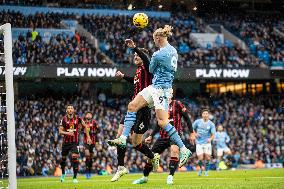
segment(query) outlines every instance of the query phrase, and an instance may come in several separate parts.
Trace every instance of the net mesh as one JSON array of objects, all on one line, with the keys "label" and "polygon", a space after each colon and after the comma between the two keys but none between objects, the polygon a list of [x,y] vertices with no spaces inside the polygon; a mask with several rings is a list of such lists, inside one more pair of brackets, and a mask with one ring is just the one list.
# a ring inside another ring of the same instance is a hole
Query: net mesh
[{"label": "net mesh", "polygon": [[7,129],[7,122],[6,103],[6,96],[5,83],[4,72],[3,72],[5,64],[4,57],[4,36],[2,31],[0,31],[0,82],[0,188],[8,188],[8,184],[7,180],[8,176],[8,156]]}]

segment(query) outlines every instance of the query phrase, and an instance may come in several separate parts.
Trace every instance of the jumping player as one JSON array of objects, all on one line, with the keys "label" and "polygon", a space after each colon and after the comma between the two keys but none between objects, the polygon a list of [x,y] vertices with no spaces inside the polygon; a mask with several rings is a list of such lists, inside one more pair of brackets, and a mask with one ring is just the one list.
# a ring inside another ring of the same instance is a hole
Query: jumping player
[{"label": "jumping player", "polygon": [[[134,84],[134,95],[132,99],[134,99],[137,94],[145,88],[151,84],[152,74],[149,73],[149,66],[150,60],[149,62],[148,54],[149,54],[147,50],[143,48],[137,48],[132,40],[126,40],[125,42],[128,47],[133,49],[135,53],[134,54],[134,62],[137,67],[137,69],[134,77],[129,77],[125,75],[119,71],[116,74],[117,77],[125,80]],[[155,154],[150,150],[148,146],[142,143],[143,134],[148,130],[150,122],[151,116],[151,108],[145,107],[137,112],[135,123],[132,130],[133,131],[131,136],[133,148],[137,150],[146,155],[151,161],[154,165],[155,169],[157,169],[159,162],[159,158],[160,158],[159,154]],[[125,146],[113,144],[111,141],[107,141],[111,145],[117,145],[117,150],[118,168],[116,173],[111,180],[113,182],[117,181],[120,177],[128,173],[127,169],[124,165],[124,159],[126,151],[126,147]],[[121,120],[118,131],[117,138],[121,135],[124,125],[124,116]]]},{"label": "jumping player", "polygon": [[222,125],[218,125],[216,135],[214,141],[215,143],[216,141],[217,155],[217,159],[216,166],[217,172],[219,169],[219,164],[221,160],[223,155],[228,155],[228,158],[230,161],[231,157],[231,151],[227,145],[228,142],[229,144],[230,138],[226,132],[224,130],[223,132],[223,127]]},{"label": "jumping player", "polygon": [[[159,127],[157,126],[152,132],[149,137],[144,140],[146,141],[144,142],[151,143],[153,137],[156,133],[160,131],[160,136],[153,145],[152,150],[155,154],[156,153],[162,154],[166,149],[170,147],[171,151],[171,157],[169,165],[170,172],[167,178],[167,184],[173,184],[173,177],[176,170],[178,166],[179,158],[179,150],[178,146],[174,144],[170,141],[169,137],[165,131]],[[170,123],[175,126],[176,130],[180,133],[182,132],[182,127],[181,118],[183,117],[186,123],[190,133],[190,140],[193,144],[195,139],[195,134],[194,134],[191,121],[187,112],[187,110],[181,102],[176,100],[171,100],[168,112]],[[147,183],[148,181],[148,177],[153,168],[151,164],[147,163],[144,167],[143,173],[144,175],[143,177],[139,179],[134,181],[133,184],[140,184]]]},{"label": "jumping player", "polygon": [[216,131],[215,124],[210,120],[209,119],[209,110],[207,109],[202,109],[201,114],[202,114],[202,118],[201,119],[197,119],[193,124],[193,128],[196,133],[196,152],[198,159],[198,164],[200,168],[199,173],[198,171],[198,176],[202,176],[202,170],[203,162],[205,159],[206,163],[204,176],[208,176],[209,165],[211,157],[212,152],[212,148],[211,143],[214,138]]},{"label": "jumping player", "polygon": [[177,64],[178,56],[177,52],[175,48],[169,44],[167,39],[172,35],[172,27],[167,24],[164,28],[160,28],[155,31],[153,35],[154,43],[159,49],[152,56],[149,68],[150,73],[152,73],[154,77],[153,76],[152,84],[144,89],[129,103],[127,115],[125,116],[123,133],[120,137],[110,141],[119,145],[126,146],[126,140],[135,122],[137,115],[138,110],[142,109],[142,108],[147,106],[155,108],[156,116],[158,123],[159,127],[163,128],[170,138],[170,140],[177,144],[180,149],[180,160],[179,167],[182,167],[187,161],[191,155],[191,151],[186,148],[176,130],[174,126],[171,125],[168,119],[168,110],[169,102],[172,97],[173,90],[172,85],[174,77],[174,74],[177,70]]},{"label": "jumping player", "polygon": [[[74,171],[73,179],[73,183],[78,183],[77,177],[79,161],[78,160],[79,150],[78,152],[78,147],[79,131],[81,126],[83,126],[87,128],[84,121],[78,116],[74,114],[74,108],[72,105],[68,105],[66,111],[67,114],[64,116],[60,123],[59,130],[59,134],[61,134],[65,137],[63,138],[62,153],[62,160],[60,164],[61,166],[62,171],[61,182],[65,182],[65,174],[66,158],[68,155],[70,151],[71,153],[72,159],[73,173]],[[86,131],[86,136],[88,144],[92,143],[89,135]]]},{"label": "jumping player", "polygon": [[[89,179],[91,178],[91,174],[93,155],[93,148],[95,147],[96,139],[96,135],[99,131],[99,127],[97,123],[93,118],[93,114],[91,112],[87,112],[85,115],[84,119],[86,127],[87,128],[83,127],[84,131],[84,144],[85,149],[86,167],[86,178]],[[87,131],[92,141],[91,144],[88,144],[87,139],[87,135],[85,132],[86,131]]]}]

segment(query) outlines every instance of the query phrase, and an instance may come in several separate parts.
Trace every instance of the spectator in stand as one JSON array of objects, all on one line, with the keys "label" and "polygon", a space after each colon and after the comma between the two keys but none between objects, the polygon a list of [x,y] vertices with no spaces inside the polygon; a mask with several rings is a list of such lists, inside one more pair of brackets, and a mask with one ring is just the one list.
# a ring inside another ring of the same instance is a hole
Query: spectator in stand
[{"label": "spectator in stand", "polygon": [[41,36],[34,30],[32,33],[27,33],[27,35],[19,35],[18,39],[14,41],[13,58],[17,64],[111,64],[106,58],[106,57],[90,44],[87,41],[85,37],[82,36],[81,37],[77,31],[74,36],[68,36],[64,33],[53,36],[47,41],[42,40]]},{"label": "spectator in stand", "polygon": [[[229,147],[232,151],[232,166],[236,167],[240,164],[255,164],[257,160],[261,160],[265,163],[283,163],[283,159],[284,155],[282,149],[284,137],[284,113],[282,108],[284,104],[283,98],[272,96],[257,96],[257,99],[252,97],[245,97],[234,95],[221,95],[217,96],[211,95],[210,99],[200,96],[194,99],[192,97],[189,105],[184,98],[185,103],[191,111],[191,118],[195,119],[199,117],[198,113],[201,107],[207,104],[212,111],[211,119],[217,124],[221,123],[231,139]],[[57,167],[60,159],[60,147],[62,144],[62,139],[58,132],[58,123],[64,113],[60,111],[64,109],[64,105],[71,101],[65,98],[59,99],[48,97],[43,98],[36,98],[32,100],[25,99],[16,101],[16,145],[18,150],[17,157],[17,174],[20,176],[33,175],[27,167],[34,169],[34,175],[41,175],[43,170],[49,169],[48,174],[53,174]],[[113,161],[116,152],[114,148],[108,146],[104,141],[115,136],[117,128],[120,118],[125,111],[126,98],[116,97],[112,97],[105,94],[106,100],[104,105],[99,101],[94,101],[95,96],[89,96],[88,98],[76,97],[72,100],[79,115],[83,115],[84,111],[90,111],[94,112],[94,118],[102,128],[101,132],[98,135],[98,141],[94,154],[93,171],[98,174],[105,174],[107,170],[117,171],[114,168],[117,162]],[[127,148],[126,159],[131,172],[135,172],[142,171],[145,160],[144,157],[132,150],[132,148]],[[167,151],[161,158],[161,163],[163,170],[167,170]],[[193,158],[187,166],[187,170],[195,170],[197,159]],[[188,141],[189,137],[189,132],[185,128],[183,137],[184,141]],[[85,160],[82,146],[80,149],[80,160]],[[86,166],[82,162],[79,170],[84,171]],[[211,163],[213,168],[216,160],[214,158]],[[67,160],[67,167],[71,165],[69,160]],[[150,121],[155,125],[155,119]],[[216,157],[216,151],[213,151],[214,157]],[[29,161],[29,158],[33,159],[33,163]],[[82,139],[79,146],[83,145]]]}]

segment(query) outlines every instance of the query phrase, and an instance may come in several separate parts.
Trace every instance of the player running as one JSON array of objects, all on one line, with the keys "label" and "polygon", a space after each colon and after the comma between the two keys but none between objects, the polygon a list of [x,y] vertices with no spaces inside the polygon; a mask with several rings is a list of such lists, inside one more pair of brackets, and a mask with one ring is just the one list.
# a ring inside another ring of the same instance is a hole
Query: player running
[{"label": "player running", "polygon": [[217,130],[215,137],[214,142],[216,142],[217,153],[217,157],[216,168],[217,170],[221,170],[219,168],[219,164],[224,154],[230,156],[231,154],[231,152],[227,145],[228,142],[229,144],[230,138],[226,132],[224,130],[223,132],[223,127],[222,125],[218,125]]},{"label": "player running", "polygon": [[[152,150],[155,154],[156,153],[162,154],[166,149],[170,147],[171,151],[171,157],[169,165],[170,172],[167,178],[167,184],[173,184],[173,177],[176,170],[178,166],[179,158],[179,150],[178,146],[174,144],[170,141],[169,137],[165,131],[159,127],[157,126],[152,132],[149,137],[145,139],[145,142],[150,143],[151,143],[153,137],[156,133],[160,131],[160,136],[153,145]],[[181,120],[182,116],[186,122],[188,128],[190,133],[190,139],[192,143],[193,143],[195,139],[195,135],[193,131],[192,124],[186,109],[181,102],[176,100],[172,100],[170,103],[168,113],[170,122],[174,125],[179,134],[182,132],[182,127]],[[133,184],[143,184],[148,182],[148,177],[153,168],[151,164],[147,162],[144,167],[143,173],[144,175],[143,177],[139,179],[134,181]]]},{"label": "player running", "polygon": [[111,142],[124,146],[126,145],[126,140],[135,122],[137,115],[138,110],[148,106],[155,108],[156,116],[159,125],[169,136],[171,141],[173,141],[180,149],[180,160],[179,167],[182,167],[187,161],[191,155],[191,151],[186,148],[176,130],[174,126],[171,125],[168,119],[168,110],[169,102],[172,97],[173,90],[172,85],[174,77],[174,74],[177,70],[177,64],[178,56],[177,52],[175,48],[169,44],[167,39],[172,35],[172,27],[167,24],[164,28],[160,28],[155,31],[153,35],[154,43],[160,49],[153,53],[151,60],[149,70],[153,75],[152,85],[149,86],[144,89],[129,103],[127,115],[125,116],[123,133],[120,137],[111,141]]},{"label": "player running", "polygon": [[[151,84],[152,75],[149,71],[149,66],[150,62],[148,56],[148,51],[143,48],[137,48],[132,40],[127,39],[125,42],[128,47],[133,49],[135,53],[134,56],[134,62],[137,67],[136,73],[134,77],[128,77],[119,71],[116,74],[117,77],[125,80],[134,84],[134,95],[132,99],[134,99],[137,94],[145,88]],[[143,134],[148,130],[150,124],[151,114],[151,110],[149,107],[145,107],[138,111],[135,119],[135,123],[132,129],[133,132],[131,136],[132,140],[132,144],[134,148],[147,156],[151,161],[153,163],[154,169],[157,169],[159,165],[159,158],[160,158],[159,154],[155,154],[150,150],[148,146],[142,143]],[[117,181],[120,177],[128,173],[127,169],[124,165],[124,159],[126,151],[126,146],[122,145],[118,145],[108,140],[108,144],[117,146],[117,151],[118,167],[117,171],[111,180],[113,182]],[[117,137],[121,136],[124,125],[124,116],[121,120],[118,131]]]},{"label": "player running", "polygon": [[205,159],[206,163],[204,176],[208,176],[208,174],[210,159],[212,152],[212,148],[211,143],[214,138],[214,136],[216,132],[215,124],[210,120],[209,119],[209,110],[207,109],[202,109],[201,114],[202,112],[202,117],[201,119],[197,119],[193,124],[193,128],[196,133],[196,152],[198,159],[198,164],[200,168],[199,173],[198,171],[198,176],[202,176],[202,170],[203,162]]},{"label": "player running", "polygon": [[[89,179],[91,178],[91,174],[93,155],[93,148],[95,147],[96,139],[96,135],[99,131],[99,127],[97,123],[93,118],[93,114],[91,112],[87,112],[85,115],[84,119],[86,127],[87,128],[83,127],[84,131],[84,144],[85,149],[86,167],[86,178]],[[88,132],[90,137],[92,141],[90,144],[87,141],[87,135],[85,132]]]},{"label": "player running", "polygon": [[[74,171],[73,179],[73,183],[78,183],[77,177],[79,161],[78,162],[79,149],[78,151],[79,133],[80,127],[81,125],[87,128],[84,121],[78,116],[74,114],[74,108],[72,105],[68,105],[66,111],[67,114],[64,116],[60,123],[59,130],[59,134],[61,134],[65,137],[63,138],[62,153],[62,160],[60,164],[61,166],[62,171],[61,182],[65,182],[65,174],[66,158],[68,155],[70,151],[71,153],[72,159],[73,173]],[[91,141],[91,140],[89,135],[86,131],[86,135],[87,141],[90,145]]]}]

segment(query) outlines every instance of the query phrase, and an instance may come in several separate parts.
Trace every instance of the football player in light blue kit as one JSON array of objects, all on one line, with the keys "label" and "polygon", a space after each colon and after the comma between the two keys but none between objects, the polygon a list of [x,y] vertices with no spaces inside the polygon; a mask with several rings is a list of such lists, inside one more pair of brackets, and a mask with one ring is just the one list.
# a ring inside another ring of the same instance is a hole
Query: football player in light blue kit
[{"label": "football player in light blue kit", "polygon": [[209,119],[209,110],[207,109],[202,109],[201,114],[202,112],[202,117],[201,119],[197,119],[193,124],[193,128],[196,134],[196,152],[198,159],[198,164],[200,168],[199,173],[198,171],[198,176],[201,176],[202,174],[203,161],[205,160],[205,171],[204,176],[208,176],[209,165],[211,157],[212,152],[212,148],[211,143],[214,138],[214,136],[216,132],[215,124],[210,120]]},{"label": "football player in light blue kit", "polygon": [[[119,138],[112,140],[107,141],[109,144],[126,146],[126,140],[130,132],[136,118],[136,112],[145,106],[154,107],[158,124],[162,128],[166,131],[171,140],[180,148],[180,160],[179,167],[182,167],[187,161],[191,155],[191,151],[186,148],[176,130],[175,127],[170,124],[168,118],[168,108],[170,100],[172,96],[173,91],[172,86],[174,75],[177,70],[177,64],[178,56],[177,52],[175,48],[169,44],[167,38],[172,35],[172,27],[167,24],[164,28],[160,28],[156,30],[153,34],[154,43],[160,49],[154,53],[150,61],[149,70],[153,75],[152,85],[145,88],[129,103],[127,115],[125,116],[123,133]],[[159,159],[153,159],[153,163],[152,161],[154,172],[159,165]],[[133,41],[129,39],[128,42]]]},{"label": "football player in light blue kit", "polygon": [[217,154],[217,158],[216,167],[217,171],[221,169],[219,169],[219,164],[221,160],[223,155],[231,155],[231,152],[227,145],[228,142],[229,144],[230,138],[226,132],[224,130],[223,132],[223,127],[222,125],[218,125],[216,134],[214,140],[215,143],[216,141]]}]

